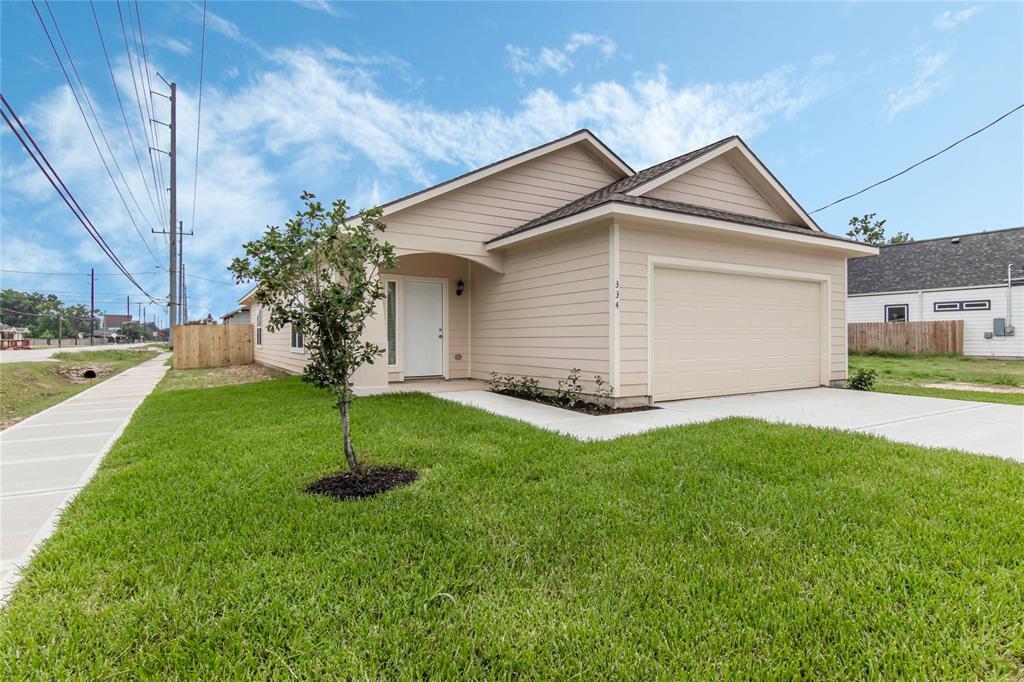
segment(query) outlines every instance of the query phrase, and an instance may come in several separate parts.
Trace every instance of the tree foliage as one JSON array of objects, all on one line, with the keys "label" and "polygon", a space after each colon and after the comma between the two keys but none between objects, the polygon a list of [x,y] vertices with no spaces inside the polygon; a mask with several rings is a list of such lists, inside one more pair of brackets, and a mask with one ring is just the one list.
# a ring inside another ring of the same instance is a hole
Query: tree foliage
[{"label": "tree foliage", "polygon": [[0,293],[0,322],[11,326],[28,328],[30,336],[36,338],[56,338],[61,332],[65,338],[74,336],[81,332],[88,332],[90,325],[89,308],[83,305],[64,305],[57,295],[34,292],[27,292],[4,288]]},{"label": "tree foliage", "polygon": [[907,232],[897,232],[891,237],[887,239],[885,233],[886,219],[876,219],[876,212],[860,216],[854,216],[848,221],[851,229],[847,232],[847,236],[865,243],[878,246],[905,243],[913,241]]},{"label": "tree foliage", "polygon": [[266,330],[273,331],[289,326],[301,330],[308,359],[303,378],[314,385],[332,390],[342,423],[345,457],[351,470],[358,472],[360,465],[351,441],[348,410],[352,399],[351,383],[354,372],[364,364],[372,364],[386,349],[363,339],[366,321],[386,295],[380,276],[381,270],[396,267],[394,247],[381,239],[386,227],[381,209],[371,209],[349,219],[345,200],[335,200],[327,210],[312,193],[304,192],[300,197],[305,206],[283,227],[269,226],[262,238],[245,244],[245,257],[233,259],[229,269],[239,283],[256,281],[255,301],[264,310]]}]

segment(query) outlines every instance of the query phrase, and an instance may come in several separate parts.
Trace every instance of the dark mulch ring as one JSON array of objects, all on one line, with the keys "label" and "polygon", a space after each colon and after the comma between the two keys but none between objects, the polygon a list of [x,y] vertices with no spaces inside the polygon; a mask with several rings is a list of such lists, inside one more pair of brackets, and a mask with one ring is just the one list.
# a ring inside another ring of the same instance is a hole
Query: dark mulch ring
[{"label": "dark mulch ring", "polygon": [[648,405],[615,408],[611,406],[587,402],[579,402],[574,406],[570,407],[560,403],[554,397],[543,395],[536,397],[528,397],[505,391],[493,391],[500,394],[549,405],[586,414],[598,416],[662,409],[658,406]]},{"label": "dark mulch ring", "polygon": [[355,473],[350,471],[322,478],[306,488],[306,492],[329,496],[340,500],[370,497],[397,487],[410,484],[418,478],[418,472],[395,467],[366,467]]}]

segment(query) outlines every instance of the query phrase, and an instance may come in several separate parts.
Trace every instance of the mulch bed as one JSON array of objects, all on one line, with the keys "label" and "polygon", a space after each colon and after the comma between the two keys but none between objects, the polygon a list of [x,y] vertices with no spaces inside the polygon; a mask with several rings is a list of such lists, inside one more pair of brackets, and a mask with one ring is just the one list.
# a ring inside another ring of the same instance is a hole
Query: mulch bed
[{"label": "mulch bed", "polygon": [[544,395],[534,398],[529,398],[504,391],[492,391],[501,394],[516,398],[549,405],[585,414],[597,416],[661,409],[660,407],[649,405],[615,408],[611,406],[585,402],[581,402],[572,407],[565,406],[552,397]]},{"label": "mulch bed", "polygon": [[370,497],[387,491],[394,488],[410,484],[418,478],[418,472],[395,467],[367,467],[356,473],[349,471],[320,479],[305,489],[308,493],[324,495],[340,500]]}]

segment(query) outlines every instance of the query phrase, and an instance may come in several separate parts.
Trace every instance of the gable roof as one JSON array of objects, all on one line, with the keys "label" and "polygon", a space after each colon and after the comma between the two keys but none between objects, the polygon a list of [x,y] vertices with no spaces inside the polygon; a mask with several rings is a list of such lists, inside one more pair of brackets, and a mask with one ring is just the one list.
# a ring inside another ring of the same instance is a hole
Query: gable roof
[{"label": "gable roof", "polygon": [[582,143],[593,152],[594,156],[617,175],[630,177],[635,175],[635,171],[602,141],[588,129],[580,129],[568,135],[505,158],[450,179],[381,205],[385,215],[400,211],[427,200],[485,178],[512,167],[559,149]]},{"label": "gable roof", "polygon": [[[746,146],[740,137],[733,135],[674,158],[652,166],[621,179],[550,212],[533,219],[485,242],[491,244],[574,215],[603,204],[616,203],[640,205],[680,213],[718,218],[723,220],[773,229],[794,230],[847,241],[854,241],[825,233],[821,230],[770,172]],[[755,166],[762,170],[769,182],[777,186],[784,199],[797,209],[796,213],[804,218],[806,225],[798,225],[685,203],[642,196],[643,193],[705,161],[713,154],[732,149],[739,149],[746,152],[755,162]]]},{"label": "gable roof", "polygon": [[1013,264],[1018,273],[1013,280],[1024,279],[1024,226],[1013,228],[932,239],[880,247],[878,256],[855,259],[848,264],[848,290],[851,295],[857,294],[954,288],[1006,284],[1007,264]]}]

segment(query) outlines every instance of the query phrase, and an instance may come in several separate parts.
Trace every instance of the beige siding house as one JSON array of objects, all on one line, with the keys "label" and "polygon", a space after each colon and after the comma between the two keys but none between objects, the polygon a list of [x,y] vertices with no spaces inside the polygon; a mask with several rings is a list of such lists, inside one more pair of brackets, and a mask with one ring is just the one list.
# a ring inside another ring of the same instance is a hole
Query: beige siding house
[{"label": "beige siding house", "polygon": [[[878,253],[876,248],[824,233],[738,137],[731,137],[636,173],[589,131],[583,130],[385,205],[386,239],[396,247],[400,266],[384,275],[388,296],[368,326],[366,336],[388,350],[379,362],[358,371],[356,386],[369,390],[416,378],[487,379],[491,372],[536,378],[551,389],[574,368],[581,369],[589,389],[596,374],[611,383],[618,404],[827,385],[846,379],[846,259]],[[257,362],[298,373],[305,362],[301,337],[284,328],[273,333],[263,328],[264,316],[250,294],[239,301],[252,307]]]}]

